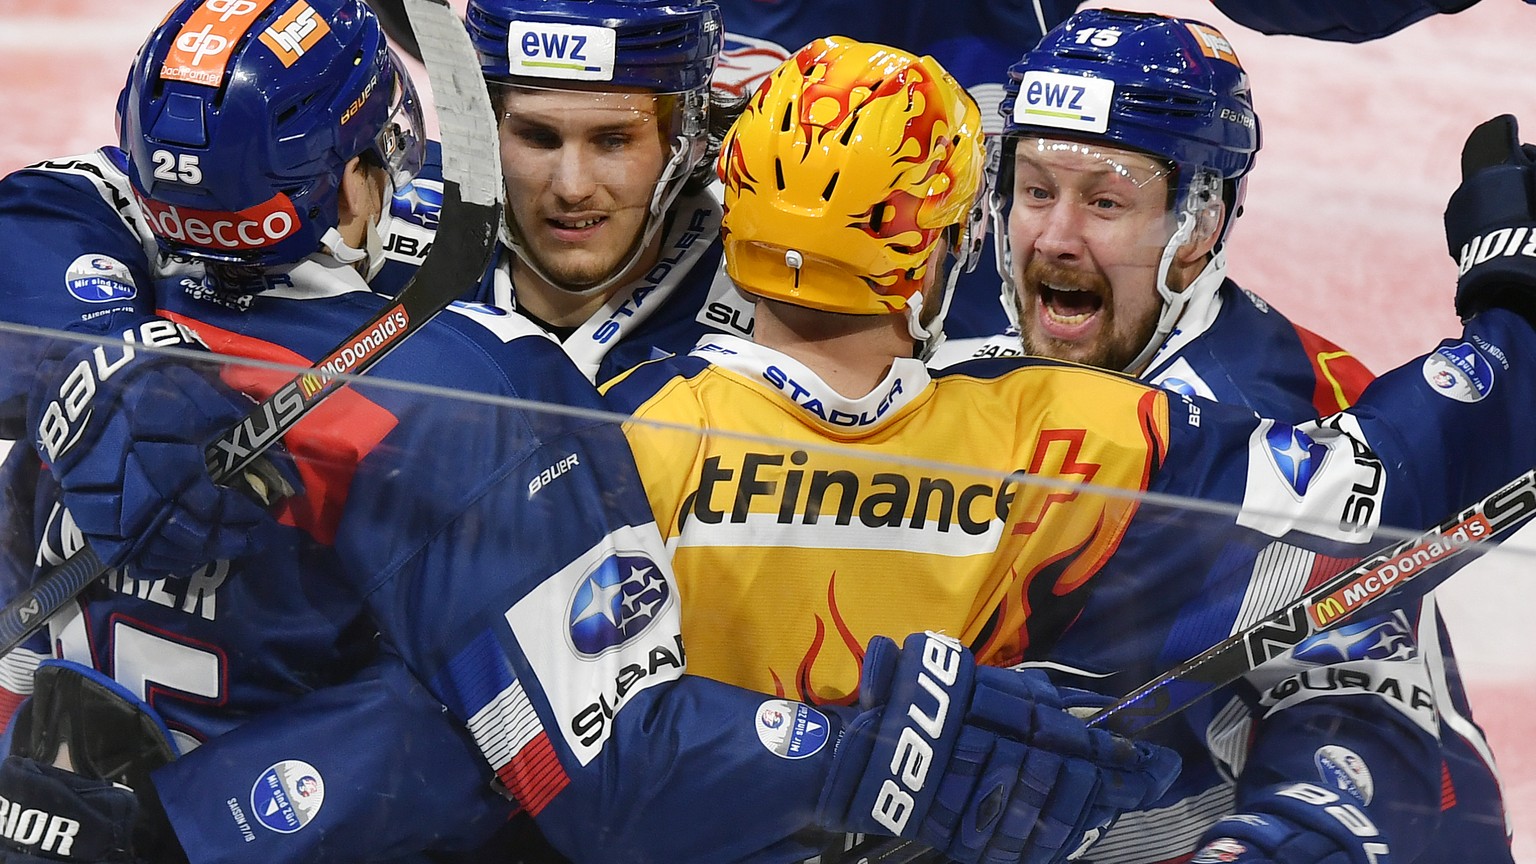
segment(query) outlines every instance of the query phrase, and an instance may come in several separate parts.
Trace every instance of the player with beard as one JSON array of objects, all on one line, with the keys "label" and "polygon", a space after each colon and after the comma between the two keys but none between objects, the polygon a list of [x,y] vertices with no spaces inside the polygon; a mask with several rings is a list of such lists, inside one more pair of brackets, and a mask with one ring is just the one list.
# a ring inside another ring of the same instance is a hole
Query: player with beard
[{"label": "player with beard", "polygon": [[[1246,406],[1263,416],[1295,421],[1348,409],[1371,376],[1350,354],[1293,322],[1229,278],[1221,244],[1238,212],[1260,138],[1246,74],[1223,34],[1198,21],[1090,9],[1066,21],[1012,67],[1004,111],[1002,175],[991,202],[1000,238],[999,270],[1004,286],[1002,301],[1018,329],[971,346],[951,342],[948,350],[983,357],[1025,353],[1126,372],[1169,390]],[[1488,743],[1474,721],[1458,676],[1444,674],[1455,658],[1433,599],[1409,611],[1417,644],[1408,656],[1382,663],[1382,676],[1405,679],[1425,674],[1440,683],[1435,692],[1445,789],[1439,830],[1417,860],[1444,861],[1475,845],[1478,860],[1509,860],[1502,798]],[[1363,716],[1393,711],[1387,700],[1344,697],[1323,693],[1253,724],[1257,735],[1237,784],[1240,796],[1255,776],[1285,776],[1287,760],[1275,742],[1308,756],[1340,741],[1302,731],[1334,711]],[[1081,99],[1108,106],[1095,120],[1065,120],[1047,104],[1053,92],[1072,94],[1077,87],[1105,89],[1101,98],[1084,89]],[[1148,860],[1100,846],[1106,861]],[[1162,109],[1176,94],[1182,102],[1179,112]]]}]

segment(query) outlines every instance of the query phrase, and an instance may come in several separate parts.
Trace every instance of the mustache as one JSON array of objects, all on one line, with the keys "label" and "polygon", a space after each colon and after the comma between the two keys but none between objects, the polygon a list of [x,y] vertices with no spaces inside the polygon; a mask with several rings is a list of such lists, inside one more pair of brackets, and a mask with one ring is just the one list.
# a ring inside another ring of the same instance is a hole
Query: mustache
[{"label": "mustache", "polygon": [[1102,297],[1109,295],[1109,282],[1102,274],[1064,267],[1054,262],[1037,257],[1027,263],[1022,274],[1021,286],[1033,293],[1038,293],[1042,284],[1048,284],[1091,291]]}]

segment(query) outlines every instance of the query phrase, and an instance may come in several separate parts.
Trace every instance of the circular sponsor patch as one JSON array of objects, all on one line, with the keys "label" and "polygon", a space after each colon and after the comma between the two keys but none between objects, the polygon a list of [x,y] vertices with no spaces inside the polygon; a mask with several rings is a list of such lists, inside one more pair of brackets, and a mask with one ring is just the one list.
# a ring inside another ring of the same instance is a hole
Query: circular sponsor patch
[{"label": "circular sponsor patch", "polygon": [[1456,345],[1439,348],[1424,359],[1422,366],[1422,373],[1425,380],[1435,391],[1447,397],[1461,402],[1472,403],[1482,400],[1493,388],[1495,376],[1493,368],[1486,358],[1471,345],[1465,342]]},{"label": "circular sponsor patch", "polygon": [[1370,804],[1374,796],[1374,782],[1370,771],[1365,761],[1353,751],[1337,745],[1327,745],[1316,751],[1314,759],[1324,784],[1329,788],[1350,794],[1362,804]]},{"label": "circular sponsor patch", "polygon": [[136,286],[132,275],[127,266],[115,258],[98,254],[88,254],[77,257],[70,265],[66,272],[66,285],[71,295],[82,301],[92,303],[103,303],[131,299],[136,296]]},{"label": "circular sponsor patch", "polygon": [[785,700],[768,700],[760,706],[756,720],[757,732],[760,740],[769,751],[782,758],[799,759],[814,755],[826,744],[829,736],[830,724],[824,715],[806,705]]},{"label": "circular sponsor patch", "polygon": [[279,833],[293,833],[305,827],[319,812],[325,795],[324,782],[319,772],[311,764],[298,760],[285,760],[270,767],[259,776],[251,791],[251,805],[254,816],[264,827]]}]

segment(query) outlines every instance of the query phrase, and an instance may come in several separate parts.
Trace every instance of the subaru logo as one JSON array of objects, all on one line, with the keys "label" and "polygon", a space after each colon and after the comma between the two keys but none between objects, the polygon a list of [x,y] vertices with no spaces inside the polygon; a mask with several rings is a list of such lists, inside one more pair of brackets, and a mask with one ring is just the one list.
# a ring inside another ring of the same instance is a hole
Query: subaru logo
[{"label": "subaru logo", "polygon": [[582,656],[596,657],[642,634],[656,619],[670,600],[670,587],[657,564],[647,556],[618,554],[607,558],[579,582],[570,602],[568,625],[573,647]]},{"label": "subaru logo", "polygon": [[1273,461],[1282,476],[1298,496],[1304,496],[1315,472],[1326,453],[1326,447],[1316,442],[1301,429],[1277,423],[1266,432],[1266,442]]}]

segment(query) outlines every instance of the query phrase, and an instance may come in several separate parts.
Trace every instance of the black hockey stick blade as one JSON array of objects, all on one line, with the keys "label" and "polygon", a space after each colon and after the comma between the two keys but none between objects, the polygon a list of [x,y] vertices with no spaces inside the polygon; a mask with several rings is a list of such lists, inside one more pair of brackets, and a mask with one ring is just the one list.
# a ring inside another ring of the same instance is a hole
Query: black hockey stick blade
[{"label": "black hockey stick blade", "polygon": [[[1380,550],[1324,582],[1257,623],[1233,635],[1106,706],[1087,719],[1088,724],[1133,737],[1156,723],[1170,718],[1265,663],[1287,653],[1308,638],[1352,619],[1357,613],[1413,581],[1428,591],[1455,572],[1438,566],[1472,548],[1487,546],[1536,514],[1536,469],[1532,469],[1431,529]],[[941,860],[937,853],[917,842],[873,837],[838,859],[853,864],[905,864]]]},{"label": "black hockey stick blade", "polygon": [[[443,207],[432,251],[401,292],[379,315],[360,327],[319,362],[260,402],[247,417],[213,441],[204,455],[214,481],[230,484],[304,415],[345,383],[345,377],[362,373],[477,283],[492,257],[500,223],[502,188],[495,117],[469,35],[445,0],[404,0],[433,88],[443,154]],[[46,571],[0,611],[0,656],[11,651],[107,569],[89,545],[84,545],[64,562]]]}]

